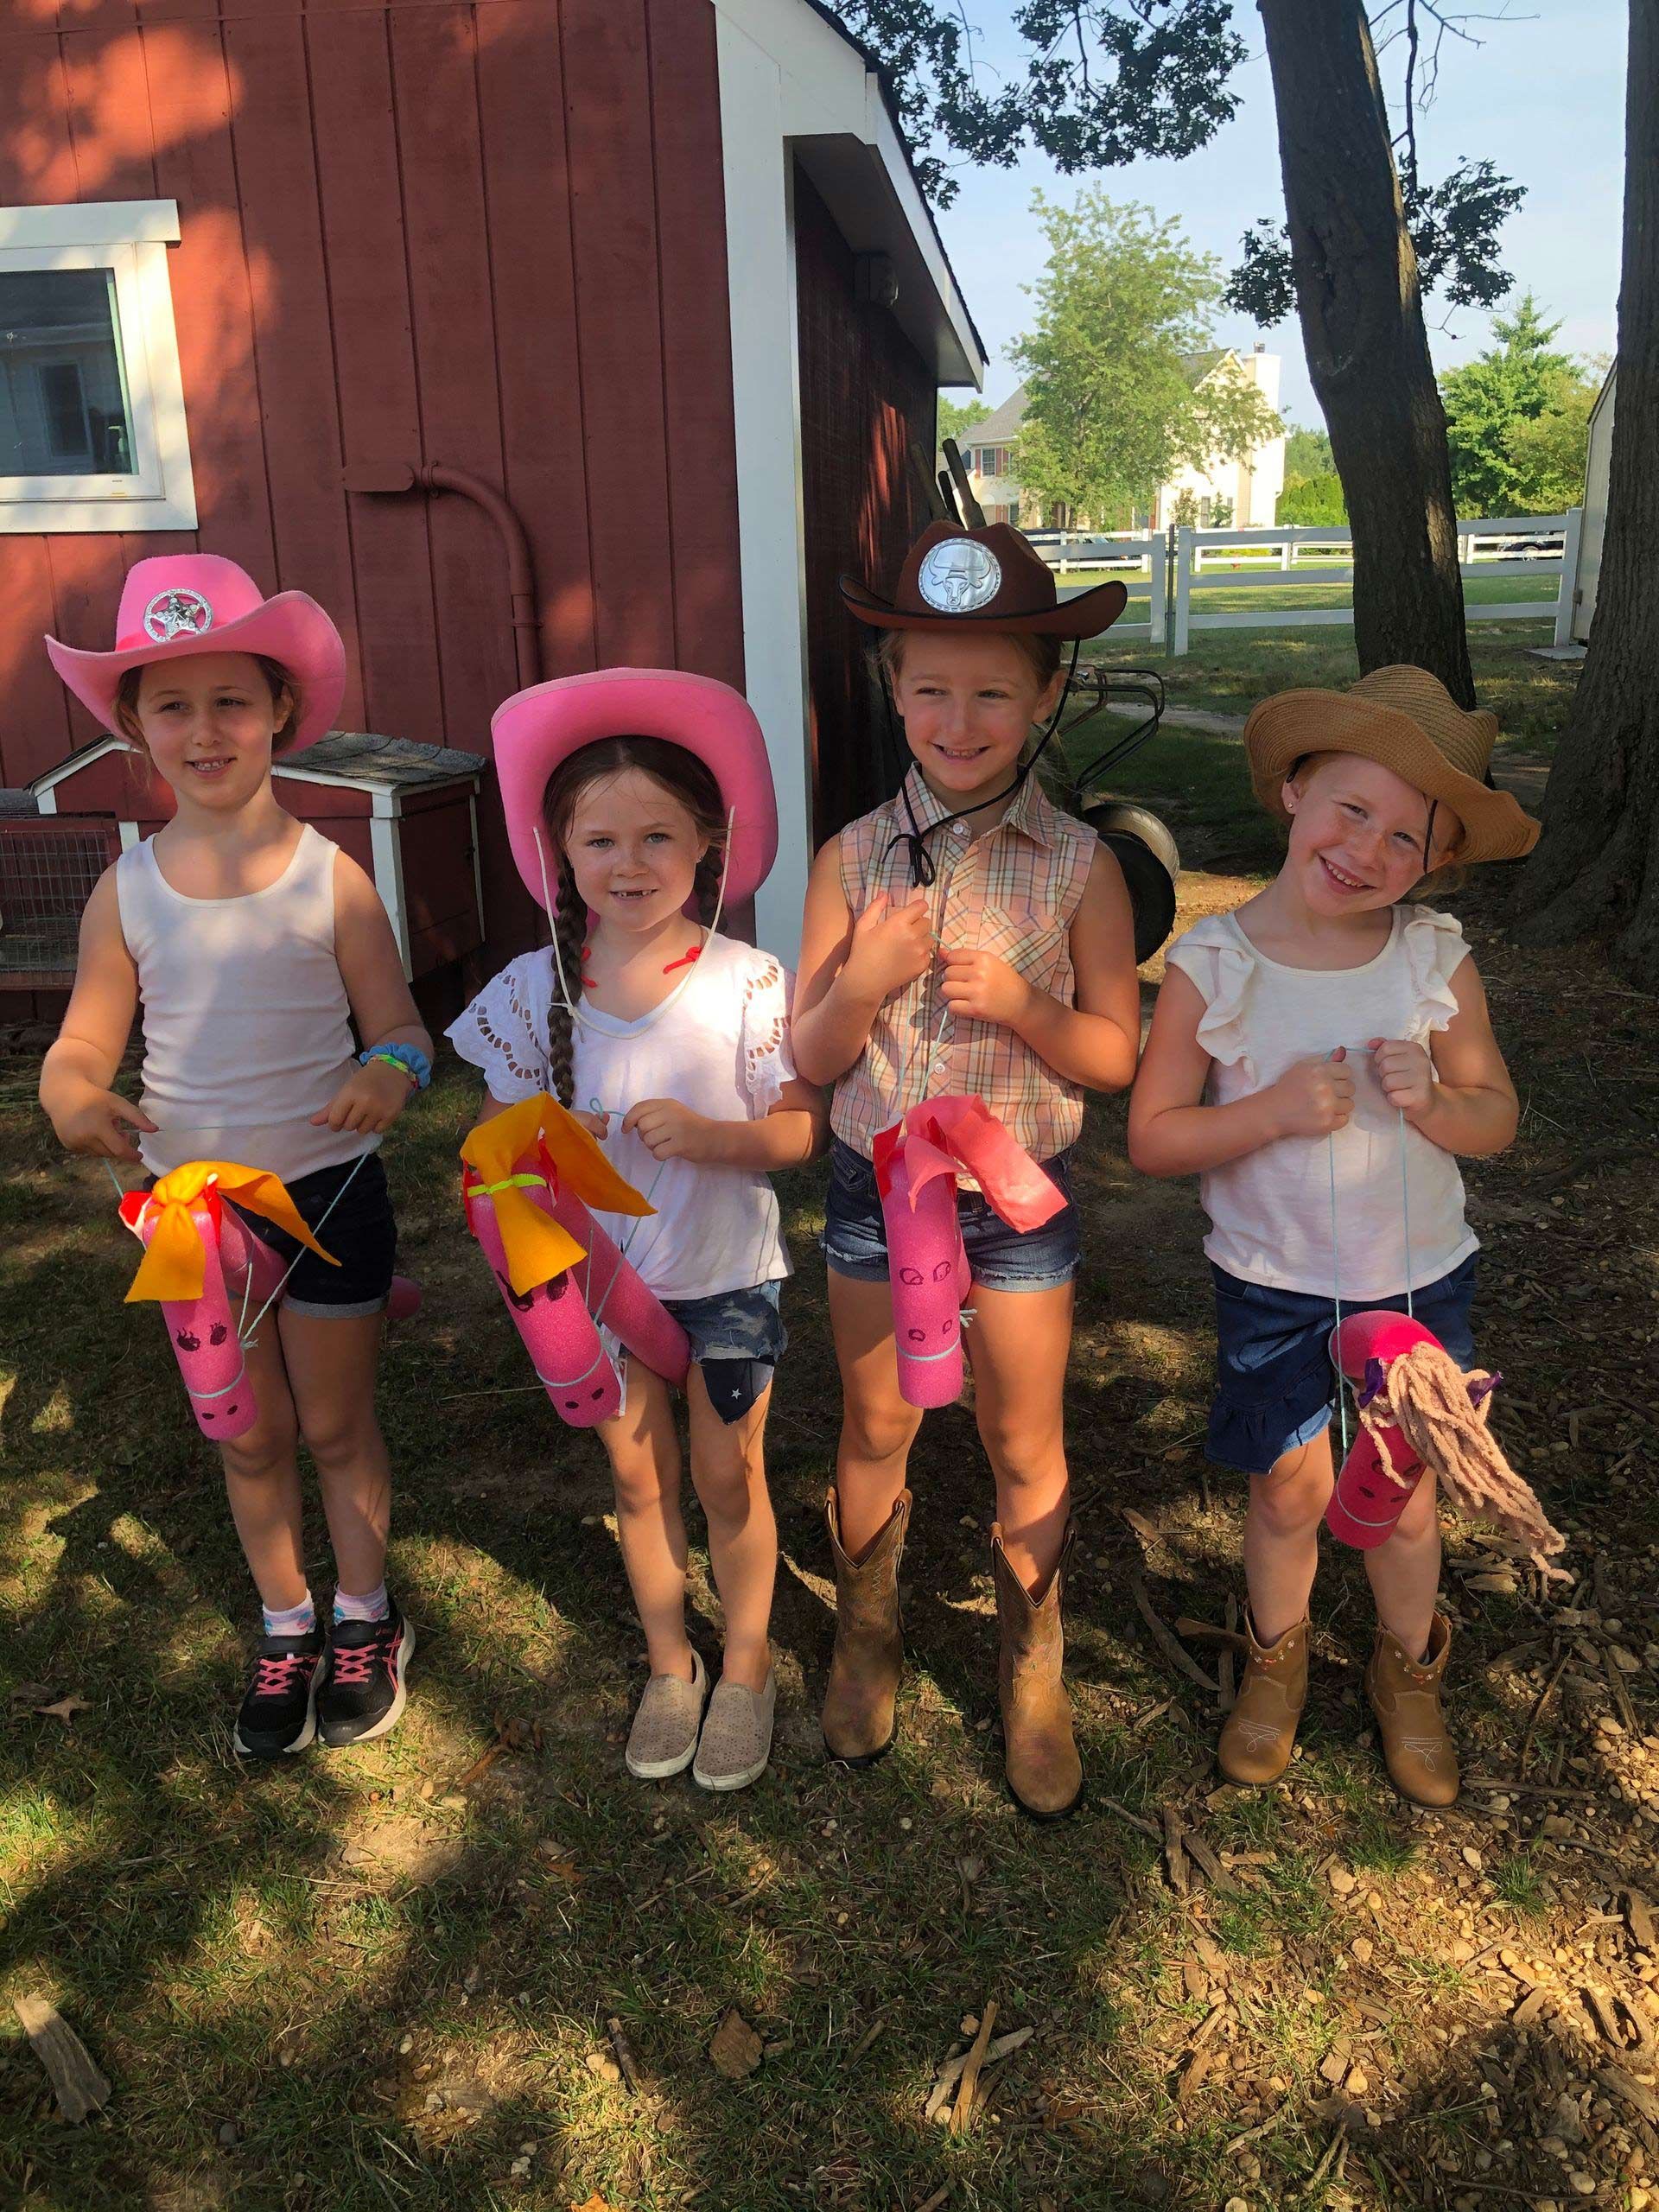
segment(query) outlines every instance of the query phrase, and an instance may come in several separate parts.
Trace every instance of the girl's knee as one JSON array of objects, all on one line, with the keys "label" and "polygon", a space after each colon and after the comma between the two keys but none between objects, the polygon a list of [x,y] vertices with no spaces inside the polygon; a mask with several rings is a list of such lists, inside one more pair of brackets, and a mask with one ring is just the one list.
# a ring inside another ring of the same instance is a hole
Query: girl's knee
[{"label": "girl's knee", "polygon": [[1402,1510],[1390,1541],[1408,1546],[1439,1541],[1437,1484],[1430,1475],[1423,1476]]},{"label": "girl's knee", "polygon": [[1249,1510],[1253,1517],[1275,1535],[1300,1535],[1317,1526],[1323,1516],[1332,1489],[1332,1478],[1328,1465],[1296,1454],[1287,1461],[1281,1461],[1266,1474],[1252,1477]]},{"label": "girl's knee", "polygon": [[692,1462],[693,1485],[706,1515],[726,1521],[741,1520],[747,1516],[757,1491],[764,1494],[765,1478],[758,1455],[737,1454],[709,1463]]},{"label": "girl's knee", "polygon": [[920,1412],[900,1399],[891,1404],[848,1404],[844,1410],[841,1440],[842,1459],[879,1462],[899,1458],[907,1452],[920,1425]]},{"label": "girl's knee", "polygon": [[226,1475],[238,1481],[261,1481],[288,1473],[294,1467],[298,1436],[296,1421],[262,1415],[254,1427],[237,1440],[222,1442],[219,1446]]},{"label": "girl's knee", "polygon": [[976,1411],[976,1425],[982,1446],[1001,1481],[1017,1484],[1052,1481],[1056,1463],[1064,1464],[1064,1433],[1058,1421],[1048,1427],[1038,1427],[992,1412],[982,1405]]},{"label": "girl's knee", "polygon": [[372,1404],[361,1407],[343,1406],[321,1413],[308,1411],[303,1431],[306,1446],[319,1467],[330,1470],[350,1465],[384,1447]]},{"label": "girl's knee", "polygon": [[[619,1510],[625,1512],[642,1512],[658,1506],[670,1484],[663,1469],[651,1453],[613,1455],[612,1462],[613,1482]],[[678,1475],[676,1470],[671,1484],[677,1489]]]}]

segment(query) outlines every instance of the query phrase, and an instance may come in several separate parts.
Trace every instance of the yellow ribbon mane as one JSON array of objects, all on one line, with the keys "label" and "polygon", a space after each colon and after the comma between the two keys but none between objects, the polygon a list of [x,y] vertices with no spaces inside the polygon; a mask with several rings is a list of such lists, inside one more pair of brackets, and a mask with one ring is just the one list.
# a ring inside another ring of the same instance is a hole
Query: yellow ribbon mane
[{"label": "yellow ribbon mane", "polygon": [[591,1134],[551,1096],[543,1091],[474,1127],[461,1143],[459,1156],[482,1180],[476,1195],[491,1198],[514,1295],[522,1296],[552,1280],[586,1256],[586,1249],[525,1193],[547,1185],[539,1169],[540,1153],[544,1150],[563,1184],[586,1205],[602,1211],[645,1217],[656,1210],[614,1170]]},{"label": "yellow ribbon mane", "polygon": [[213,1183],[221,1195],[272,1222],[330,1264],[340,1264],[321,1247],[299,1215],[283,1183],[276,1174],[231,1162],[209,1160],[188,1163],[160,1178],[147,1197],[144,1211],[155,1209],[155,1224],[146,1251],[124,1302],[154,1300],[188,1302],[201,1298],[205,1279],[205,1245],[193,1212]]}]

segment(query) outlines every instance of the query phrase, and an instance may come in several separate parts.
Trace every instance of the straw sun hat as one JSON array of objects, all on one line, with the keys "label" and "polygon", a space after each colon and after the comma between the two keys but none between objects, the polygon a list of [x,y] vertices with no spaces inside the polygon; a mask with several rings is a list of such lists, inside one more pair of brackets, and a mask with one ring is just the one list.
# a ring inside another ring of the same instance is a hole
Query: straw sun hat
[{"label": "straw sun hat", "polygon": [[1306,687],[1283,691],[1259,703],[1246,721],[1243,736],[1255,795],[1274,817],[1287,820],[1281,786],[1297,762],[1313,753],[1353,753],[1377,762],[1455,812],[1464,825],[1464,838],[1452,857],[1460,863],[1519,858],[1533,849],[1541,829],[1510,793],[1492,789],[1484,779],[1499,729],[1497,717],[1489,711],[1460,709],[1437,677],[1416,666],[1402,664],[1376,670],[1344,691]]}]

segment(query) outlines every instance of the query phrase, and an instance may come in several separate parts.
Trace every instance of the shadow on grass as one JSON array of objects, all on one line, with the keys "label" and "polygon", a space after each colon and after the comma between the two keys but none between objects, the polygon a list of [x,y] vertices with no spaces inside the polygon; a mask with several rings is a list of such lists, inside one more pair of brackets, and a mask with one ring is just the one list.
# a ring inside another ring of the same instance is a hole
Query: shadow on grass
[{"label": "shadow on grass", "polygon": [[[1388,1794],[1359,1695],[1370,1611],[1358,1562],[1328,1559],[1305,1753],[1285,1789],[1261,1797],[1213,1790],[1214,1699],[1166,1668],[1131,1600],[1126,1504],[1156,1524],[1142,1569],[1159,1613],[1217,1618],[1236,1577],[1241,1495],[1197,1456],[1209,1385],[1210,1313],[1193,1192],[1128,1174],[1120,1102],[1092,1109],[1078,1172],[1094,1237],[1067,1393],[1080,1536],[1068,1608],[1069,1662],[1091,1795],[1063,1830],[1024,1823],[1001,1789],[988,1571],[989,1482],[964,1407],[928,1421],[915,1452],[901,1743],[865,1776],[823,1764],[815,1719],[831,1630],[821,1506],[838,1416],[815,1236],[823,1172],[786,1178],[784,1204],[800,1271],[768,1453],[785,1554],[775,1628],[783,1700],[772,1771],[734,1802],[625,1780],[620,1741],[642,1675],[597,1443],[557,1428],[458,1224],[452,1164],[472,1095],[451,1079],[399,1135],[392,1160],[409,1264],[427,1281],[427,1311],[388,1345],[382,1401],[398,1474],[393,1567],[423,1638],[405,1724],[384,1745],[245,1774],[227,1745],[251,1602],[208,1450],[194,1434],[154,1319],[119,1304],[131,1261],[100,1179],[61,1168],[30,1124],[4,1130],[20,1205],[0,1268],[0,1324],[17,1372],[2,1414],[10,1510],[0,1547],[0,1699],[30,1683],[88,1700],[69,1726],[12,1700],[0,1745],[0,1999],[39,1988],[55,1998],[116,2084],[109,2113],[77,2132],[58,2121],[22,2039],[0,2042],[0,2190],[52,2208],[567,2207],[595,2191],[625,2212],[678,2205],[918,2207],[950,2183],[955,2204],[1008,2208],[1299,2202],[1333,2137],[1328,2064],[1344,2037],[1381,2101],[1373,2128],[1359,2090],[1345,2182],[1367,2204],[1415,2204],[1497,2146],[1480,2083],[1497,2054],[1503,2124],[1519,2139],[1542,2056],[1470,2024],[1478,1980],[1428,1938],[1452,1909],[1468,1838],[1492,1859],[1497,1929],[1517,1929],[1575,1873],[1467,1810],[1425,1822]],[[1471,1760],[1502,1761],[1524,1727],[1531,1694],[1492,1662],[1525,1629],[1511,1604],[1464,1596],[1457,1723]],[[1035,2031],[996,2086],[995,2118],[955,2139],[922,2118],[929,2083],[964,2018],[995,1997],[1001,2021]],[[1168,1890],[1159,1847],[1106,1801],[1157,1827],[1166,1802],[1230,1859],[1224,1891]],[[722,2080],[706,2049],[728,2004],[760,2029],[767,2054],[747,2082]],[[501,1720],[541,1726],[541,1742],[462,1784]],[[1643,1840],[1627,1822],[1595,1868],[1603,1885],[1643,1880]],[[615,2016],[646,2080],[639,2097],[596,2070]],[[1195,2037],[1223,1994],[1230,2063],[1194,2079]],[[717,1618],[699,1564],[697,1639],[716,1649]],[[1333,1856],[1358,1878],[1343,1897],[1328,1881]]]}]

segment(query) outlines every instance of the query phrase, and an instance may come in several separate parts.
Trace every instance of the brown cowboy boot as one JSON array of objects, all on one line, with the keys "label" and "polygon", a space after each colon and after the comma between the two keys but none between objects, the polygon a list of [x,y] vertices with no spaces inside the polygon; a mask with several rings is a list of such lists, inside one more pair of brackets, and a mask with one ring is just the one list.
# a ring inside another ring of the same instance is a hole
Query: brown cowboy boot
[{"label": "brown cowboy boot", "polygon": [[837,1494],[832,1486],[826,1499],[826,1516],[836,1574],[836,1637],[820,1722],[829,1755],[851,1767],[874,1764],[890,1748],[896,1732],[895,1699],[902,1667],[903,1649],[899,1603],[899,1573],[912,1495],[902,1490],[885,1525],[855,1561],[841,1543]]},{"label": "brown cowboy boot", "polygon": [[1223,1726],[1217,1747],[1217,1764],[1229,1781],[1260,1786],[1278,1780],[1289,1764],[1307,1688],[1308,1641],[1312,1625],[1306,1617],[1268,1646],[1258,1643],[1247,1605],[1243,1634],[1235,1640],[1245,1660],[1243,1677],[1232,1707]]},{"label": "brown cowboy boot", "polygon": [[1379,1624],[1372,1656],[1366,1671],[1365,1688],[1380,1729],[1387,1767],[1396,1789],[1405,1796],[1426,1807],[1446,1807],[1456,1801],[1460,1785],[1457,1757],[1440,1710],[1440,1688],[1450,1649],[1450,1623],[1445,1615],[1436,1612],[1423,1661],[1411,1662],[1396,1637]]},{"label": "brown cowboy boot", "polygon": [[1021,1809],[1039,1820],[1057,1820],[1073,1810],[1082,1796],[1082,1772],[1063,1675],[1062,1582],[1075,1531],[1068,1522],[1056,1567],[1041,1602],[1033,1601],[1006,1557],[999,1522],[992,1529],[993,1575],[1000,1629],[999,1695],[1004,1731],[1006,1776],[1010,1790]]}]

